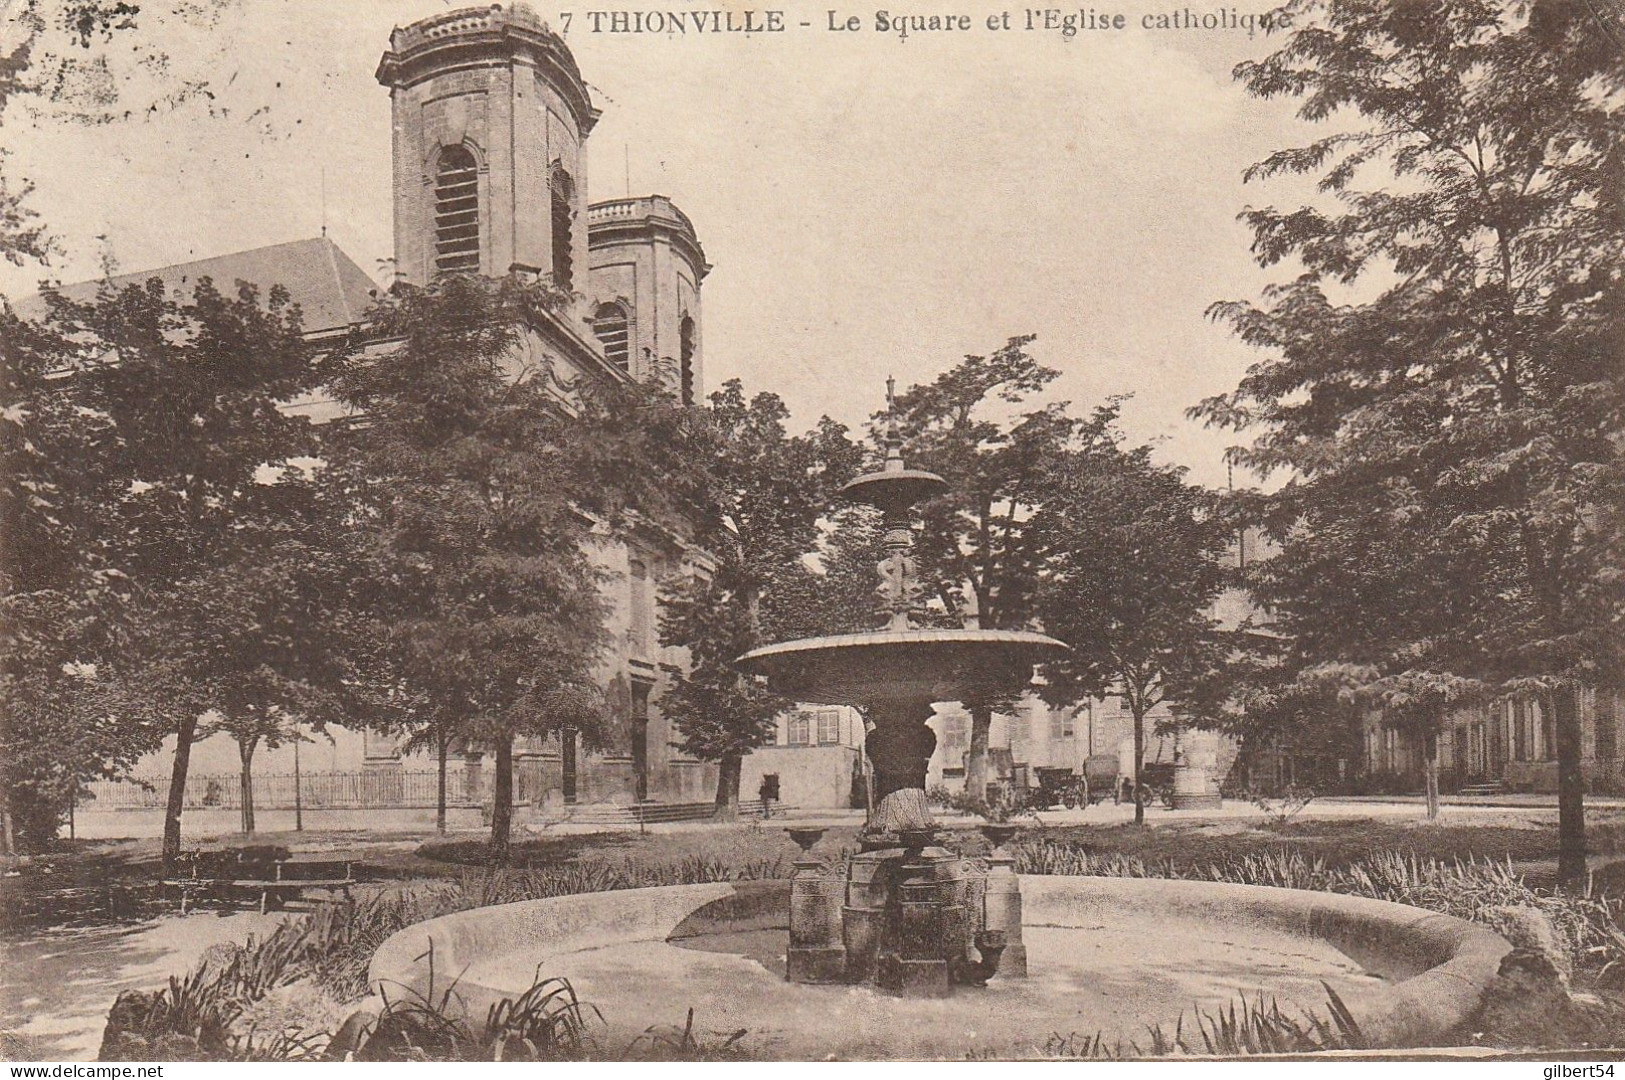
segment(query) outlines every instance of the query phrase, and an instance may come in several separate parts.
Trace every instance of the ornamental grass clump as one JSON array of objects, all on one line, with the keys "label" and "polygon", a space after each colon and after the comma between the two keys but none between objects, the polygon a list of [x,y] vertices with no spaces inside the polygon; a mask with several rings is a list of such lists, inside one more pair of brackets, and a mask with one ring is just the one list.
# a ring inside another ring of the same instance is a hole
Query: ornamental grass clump
[{"label": "ornamental grass clump", "polygon": [[587,860],[529,869],[502,868],[465,874],[462,890],[482,906],[589,893],[649,887],[776,879],[787,876],[787,866],[781,857],[751,859],[738,863],[720,857],[691,855],[670,863],[647,863],[630,860]]},{"label": "ornamental grass clump", "polygon": [[1175,1022],[1171,1033],[1162,1024],[1148,1025],[1145,1045],[1136,1040],[1107,1043],[1101,1033],[1086,1037],[1052,1034],[1040,1050],[1044,1057],[1116,1060],[1197,1055],[1230,1057],[1367,1048],[1369,1043],[1349,1009],[1331,986],[1321,982],[1328,997],[1325,1018],[1308,1009],[1299,1017],[1283,1011],[1274,997],[1266,1001],[1262,990],[1249,1000],[1245,995],[1211,1012],[1195,1006],[1191,1009],[1192,1024],[1188,1028],[1183,1014]]}]

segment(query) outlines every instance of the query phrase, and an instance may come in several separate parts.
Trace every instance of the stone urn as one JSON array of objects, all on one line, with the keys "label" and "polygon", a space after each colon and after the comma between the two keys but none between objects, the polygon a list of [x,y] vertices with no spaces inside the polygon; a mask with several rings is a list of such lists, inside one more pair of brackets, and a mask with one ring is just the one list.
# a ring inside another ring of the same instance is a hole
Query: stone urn
[{"label": "stone urn", "polygon": [[800,827],[785,830],[804,854],[810,853],[811,849],[822,837],[827,830],[821,827]]},{"label": "stone urn", "polygon": [[981,826],[980,830],[990,843],[995,851],[1001,851],[1019,829],[1016,825],[1008,823],[988,823]]}]

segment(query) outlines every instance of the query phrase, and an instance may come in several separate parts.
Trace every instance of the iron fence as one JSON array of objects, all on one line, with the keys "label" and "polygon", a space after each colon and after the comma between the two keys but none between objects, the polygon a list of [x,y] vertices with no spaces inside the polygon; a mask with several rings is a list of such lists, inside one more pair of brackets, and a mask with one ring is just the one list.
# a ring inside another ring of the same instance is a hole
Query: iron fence
[{"label": "iron fence", "polygon": [[[305,809],[371,809],[434,808],[437,804],[438,773],[432,770],[398,771],[303,773],[298,779],[298,803]],[[169,778],[90,782],[78,806],[86,810],[163,809],[168,802]],[[183,805],[185,809],[239,809],[242,804],[241,776],[234,774],[188,776]],[[270,774],[253,776],[253,801],[256,809],[270,810],[295,808],[295,777],[291,774]],[[478,806],[478,792],[470,789],[468,773],[458,768],[446,773],[446,802],[451,807]]]}]

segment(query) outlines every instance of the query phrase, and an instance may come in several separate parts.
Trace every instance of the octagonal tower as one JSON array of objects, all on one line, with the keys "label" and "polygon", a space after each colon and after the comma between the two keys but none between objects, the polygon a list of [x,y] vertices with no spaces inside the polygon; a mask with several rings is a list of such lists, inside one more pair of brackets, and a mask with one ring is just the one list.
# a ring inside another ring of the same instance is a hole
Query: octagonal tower
[{"label": "octagonal tower", "polygon": [[586,293],[589,269],[585,209],[585,142],[599,115],[569,49],[527,6],[517,4],[457,10],[395,29],[375,75],[392,93],[396,272],[412,284],[425,285],[441,272],[476,272],[495,276],[517,269],[551,276],[556,284],[570,292]]}]

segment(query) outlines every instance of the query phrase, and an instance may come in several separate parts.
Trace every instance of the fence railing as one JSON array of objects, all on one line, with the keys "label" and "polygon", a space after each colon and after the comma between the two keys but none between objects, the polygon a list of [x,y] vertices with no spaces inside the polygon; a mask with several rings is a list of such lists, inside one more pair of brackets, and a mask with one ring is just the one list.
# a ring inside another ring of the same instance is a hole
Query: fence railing
[{"label": "fence railing", "polygon": [[[299,776],[300,806],[305,810],[340,809],[423,809],[437,806],[438,772],[431,770],[383,772],[316,772]],[[709,819],[715,809],[712,802],[622,804],[608,801],[554,806],[549,813],[561,820],[584,824],[641,824]],[[140,780],[93,781],[77,804],[78,811],[133,810],[162,810],[167,804],[169,782],[166,777]],[[183,809],[241,809],[241,777],[236,774],[188,776]],[[290,810],[295,807],[293,774],[269,774],[253,776],[254,805],[257,810]],[[467,772],[457,768],[446,773],[446,802],[451,808],[477,808],[488,791],[474,790]],[[742,817],[762,817],[761,800],[740,800],[739,811]],[[529,802],[524,798],[515,798],[518,805]]]},{"label": "fence railing", "polygon": [[[305,809],[360,809],[431,808],[437,805],[438,772],[426,771],[330,772],[304,773],[298,779],[299,804]],[[95,781],[87,785],[88,792],[77,805],[85,810],[161,809],[167,804],[169,781],[163,778],[143,780]],[[183,805],[185,809],[239,809],[242,805],[241,777],[235,774],[188,776]],[[295,777],[291,774],[269,774],[253,776],[253,801],[256,809],[291,809],[295,808]],[[469,789],[467,772],[457,768],[446,773],[446,798],[448,807],[478,806],[478,792]]]}]

